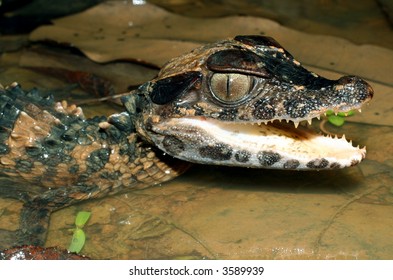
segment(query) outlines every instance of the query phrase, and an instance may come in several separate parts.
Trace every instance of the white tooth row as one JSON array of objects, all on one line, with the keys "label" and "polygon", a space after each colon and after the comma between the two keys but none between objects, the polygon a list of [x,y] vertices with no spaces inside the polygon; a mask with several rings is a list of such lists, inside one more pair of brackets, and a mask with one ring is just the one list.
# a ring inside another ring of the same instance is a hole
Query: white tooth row
[{"label": "white tooth row", "polygon": [[[282,121],[286,121],[288,123],[292,120],[286,119],[276,119],[272,120],[266,121],[262,121],[256,122],[257,125],[261,125],[263,122],[266,126],[269,122],[275,122],[273,121],[277,120],[281,122]],[[300,121],[292,121],[296,129],[299,125]],[[313,120],[312,118],[307,120],[308,124],[311,125]],[[314,118],[317,118],[319,121],[321,117],[320,115],[319,115]],[[361,113],[361,108],[358,108],[359,113]],[[337,116],[339,112],[335,112],[336,117]],[[327,116],[325,111],[324,114],[326,116]],[[347,116],[346,112],[345,115],[346,116]]]},{"label": "white tooth row", "polygon": [[[352,140],[347,140],[345,134],[343,134],[341,138],[337,135],[331,136],[333,135],[327,135],[326,137],[333,139],[336,139],[343,140],[350,144],[351,145],[353,144]],[[366,146],[365,146],[360,150],[364,150],[364,151],[366,150]],[[360,149],[360,145],[356,145],[358,146],[355,148]]]}]

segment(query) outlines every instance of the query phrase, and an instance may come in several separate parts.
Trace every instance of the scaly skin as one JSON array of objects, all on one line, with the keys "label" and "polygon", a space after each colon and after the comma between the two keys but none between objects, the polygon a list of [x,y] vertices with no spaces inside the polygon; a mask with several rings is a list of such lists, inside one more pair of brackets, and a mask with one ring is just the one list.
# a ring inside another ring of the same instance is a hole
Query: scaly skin
[{"label": "scaly skin", "polygon": [[128,113],[115,114],[109,117],[97,117],[85,120],[81,109],[75,106],[67,106],[66,102],[57,103],[51,98],[42,98],[37,91],[24,92],[16,83],[5,89],[0,89],[0,110],[1,114],[0,129],[0,171],[12,180],[12,184],[0,186],[0,194],[25,201],[21,216],[21,228],[16,235],[12,232],[0,239],[0,246],[19,245],[26,244],[43,245],[50,213],[61,208],[84,200],[101,197],[130,189],[144,188],[167,181],[183,173],[188,167],[187,163],[177,161],[160,153],[156,154],[155,149],[141,141],[135,132]]},{"label": "scaly skin", "polygon": [[[25,202],[21,215],[20,229],[16,236],[3,232],[3,246],[27,244],[43,245],[50,213],[60,208],[88,199],[101,197],[130,189],[143,188],[170,180],[186,170],[190,162],[260,168],[294,169],[305,170],[340,168],[357,164],[365,157],[365,149],[355,148],[344,139],[334,139],[316,134],[302,127],[296,128],[299,122],[317,117],[329,110],[342,111],[358,109],[372,98],[373,92],[370,86],[358,77],[350,76],[334,81],[323,78],[302,68],[298,62],[273,39],[261,36],[238,36],[232,39],[204,46],[169,62],[161,71],[156,79],[146,83],[122,100],[127,111],[107,117],[84,118],[82,110],[75,106],[68,106],[66,102],[56,103],[51,97],[43,98],[35,91],[25,92],[16,84],[0,89],[0,171],[15,183],[0,187],[0,193],[18,198]],[[282,119],[295,125],[281,123]]]}]

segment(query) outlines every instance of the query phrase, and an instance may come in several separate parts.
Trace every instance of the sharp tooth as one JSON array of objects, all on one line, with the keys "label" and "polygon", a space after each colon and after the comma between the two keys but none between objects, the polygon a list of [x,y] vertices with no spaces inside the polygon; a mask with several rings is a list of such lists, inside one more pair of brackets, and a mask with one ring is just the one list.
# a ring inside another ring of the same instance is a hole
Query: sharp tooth
[{"label": "sharp tooth", "polygon": [[321,116],[319,114],[316,118],[319,120],[320,120]]},{"label": "sharp tooth", "polygon": [[360,109],[359,107],[358,112],[361,113],[361,108]]},{"label": "sharp tooth", "polygon": [[312,123],[312,119],[310,119],[308,120],[307,121],[310,126]]},{"label": "sharp tooth", "polygon": [[288,123],[291,121],[288,119],[285,121]]},{"label": "sharp tooth", "polygon": [[347,141],[345,135],[346,134],[343,134],[342,139],[346,141]]},{"label": "sharp tooth", "polygon": [[264,121],[264,124],[267,125],[268,123],[268,121]]},{"label": "sharp tooth", "polygon": [[299,126],[299,122],[295,122],[294,120],[293,124],[294,123],[295,128],[297,128]]}]

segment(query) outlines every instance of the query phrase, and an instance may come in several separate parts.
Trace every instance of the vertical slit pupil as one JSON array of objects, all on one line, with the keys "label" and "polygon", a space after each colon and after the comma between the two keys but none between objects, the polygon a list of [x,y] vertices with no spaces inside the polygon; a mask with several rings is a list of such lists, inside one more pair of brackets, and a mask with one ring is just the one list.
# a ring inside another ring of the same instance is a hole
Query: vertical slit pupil
[{"label": "vertical slit pupil", "polygon": [[229,80],[231,80],[230,75],[226,75],[226,94],[228,99],[230,99],[230,94],[231,96],[230,91],[230,85],[231,81]]}]

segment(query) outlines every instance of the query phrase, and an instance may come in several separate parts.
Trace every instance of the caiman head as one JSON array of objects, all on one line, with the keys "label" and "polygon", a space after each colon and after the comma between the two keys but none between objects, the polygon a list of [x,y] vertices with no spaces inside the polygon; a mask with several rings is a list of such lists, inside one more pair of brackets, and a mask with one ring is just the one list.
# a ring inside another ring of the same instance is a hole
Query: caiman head
[{"label": "caiman head", "polygon": [[169,155],[184,160],[197,163],[258,168],[293,169],[301,170],[343,168],[357,164],[365,157],[365,148],[354,147],[344,137],[340,138],[321,135],[298,123],[318,118],[328,110],[337,112],[358,109],[372,98],[373,90],[365,81],[355,76],[346,76],[336,80],[326,79],[303,68],[298,61],[272,38],[261,36],[238,36],[231,40],[225,40],[196,49],[190,53],[172,60],[163,67],[157,78],[141,86],[136,93],[124,98],[124,103],[132,117],[139,133],[147,140]]}]

